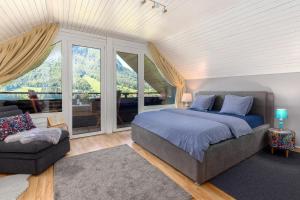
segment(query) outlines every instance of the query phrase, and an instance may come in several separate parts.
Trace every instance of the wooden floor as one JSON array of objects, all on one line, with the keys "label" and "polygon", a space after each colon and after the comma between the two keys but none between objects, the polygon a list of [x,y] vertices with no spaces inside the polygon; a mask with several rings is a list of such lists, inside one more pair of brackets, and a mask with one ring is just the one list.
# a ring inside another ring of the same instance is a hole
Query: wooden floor
[{"label": "wooden floor", "polygon": [[[138,145],[133,143],[130,135],[130,131],[126,131],[107,135],[107,134],[71,140],[71,152],[66,156],[72,156],[81,154],[102,149],[116,146],[124,144],[127,144],[135,150],[139,154],[146,159],[153,165],[155,166],[168,176],[175,182],[192,195],[194,200],[214,200],[235,199],[230,196],[212,185],[213,184],[207,183],[201,185],[197,185],[189,179],[173,168],[148,152]],[[29,179],[29,187],[19,198],[19,200],[53,200],[53,166],[38,176],[31,176]]]}]

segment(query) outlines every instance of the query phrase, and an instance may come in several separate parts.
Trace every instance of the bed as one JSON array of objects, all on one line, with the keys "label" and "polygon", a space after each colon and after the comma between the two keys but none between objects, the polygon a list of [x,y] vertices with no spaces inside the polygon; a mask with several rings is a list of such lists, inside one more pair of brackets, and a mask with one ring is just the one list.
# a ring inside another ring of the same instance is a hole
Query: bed
[{"label": "bed", "polygon": [[230,92],[199,91],[194,93],[194,97],[201,95],[207,95],[214,94],[216,97],[213,110],[219,110],[222,106],[225,95],[228,94],[243,96],[253,96],[254,100],[252,108],[249,114],[255,115],[259,115],[263,117],[264,123],[252,129],[252,133],[235,138],[227,139],[215,144],[211,144],[205,152],[201,161],[193,156],[191,154],[175,145],[164,138],[152,132],[150,128],[144,128],[134,123],[132,125],[132,140],[162,160],[166,162],[194,181],[199,184],[203,183],[242,161],[251,156],[266,146],[267,142],[266,132],[269,127],[273,125],[274,97],[272,93],[262,91],[260,92],[238,92],[234,91]]}]

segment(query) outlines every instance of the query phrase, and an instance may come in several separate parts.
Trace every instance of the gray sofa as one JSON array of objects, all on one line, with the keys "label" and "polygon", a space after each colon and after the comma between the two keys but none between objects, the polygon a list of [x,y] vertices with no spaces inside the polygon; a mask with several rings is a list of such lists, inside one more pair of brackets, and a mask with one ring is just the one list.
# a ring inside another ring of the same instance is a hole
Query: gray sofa
[{"label": "gray sofa", "polygon": [[[68,152],[70,151],[69,133],[67,131],[63,130],[59,143],[55,145],[46,142],[36,141],[31,143],[25,144],[21,144],[20,142],[6,143],[0,140],[0,173],[19,174],[32,174],[37,175],[44,171],[51,165],[61,158]],[[0,118],[3,117],[17,115],[23,112],[15,106],[5,106],[0,108]]]}]

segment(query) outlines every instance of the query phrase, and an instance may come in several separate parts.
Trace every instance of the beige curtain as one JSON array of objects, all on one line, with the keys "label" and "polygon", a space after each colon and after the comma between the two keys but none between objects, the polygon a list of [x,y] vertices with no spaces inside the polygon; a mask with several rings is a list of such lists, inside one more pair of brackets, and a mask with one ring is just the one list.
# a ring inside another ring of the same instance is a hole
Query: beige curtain
[{"label": "beige curtain", "polygon": [[179,106],[181,105],[181,98],[183,93],[185,89],[185,83],[184,79],[177,71],[174,66],[170,63],[161,55],[159,51],[153,43],[149,43],[148,46],[149,49],[152,57],[153,58],[155,63],[159,70],[167,80],[170,84],[176,87],[176,105]]},{"label": "beige curtain", "polygon": [[37,67],[39,63],[41,63],[50,52],[50,47],[56,34],[58,30],[58,24],[46,24],[34,28],[32,31],[25,33],[18,37],[5,41],[0,44],[0,84],[6,83],[19,77]]}]

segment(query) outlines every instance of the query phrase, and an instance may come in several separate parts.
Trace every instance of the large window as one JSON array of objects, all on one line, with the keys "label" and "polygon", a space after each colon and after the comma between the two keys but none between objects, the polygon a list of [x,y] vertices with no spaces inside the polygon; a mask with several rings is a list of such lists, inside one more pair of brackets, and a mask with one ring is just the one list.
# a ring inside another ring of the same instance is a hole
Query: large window
[{"label": "large window", "polygon": [[0,106],[17,105],[23,112],[28,111],[32,113],[49,112],[62,112],[62,83],[61,78],[62,64],[61,45],[61,41],[51,46],[52,49],[51,52],[41,65],[31,71],[16,79],[11,81],[4,85],[0,85]]},{"label": "large window", "polygon": [[168,83],[166,80],[159,71],[156,66],[150,59],[150,58],[145,55],[144,58],[144,81],[145,79],[144,86],[144,106],[154,106],[163,105],[174,104],[175,102],[176,88]]},{"label": "large window", "polygon": [[[0,106],[17,105],[23,112],[38,113],[63,112],[64,120],[68,125],[70,134],[76,137],[95,134],[103,132],[109,132],[128,128],[136,115],[144,110],[154,109],[162,107],[172,106],[175,102],[176,88],[169,83],[150,58],[145,55],[145,47],[133,42],[113,40],[113,45],[106,46],[106,40],[98,37],[93,37],[72,33],[63,33],[56,38],[62,41],[52,44],[49,54],[41,64],[37,67],[18,78],[0,86]],[[41,116],[36,114],[35,118],[48,116],[46,113]],[[114,52],[113,58],[108,52]],[[56,117],[55,113],[50,115]],[[144,63],[141,62],[143,57]],[[114,62],[114,66],[110,65]]]}]

